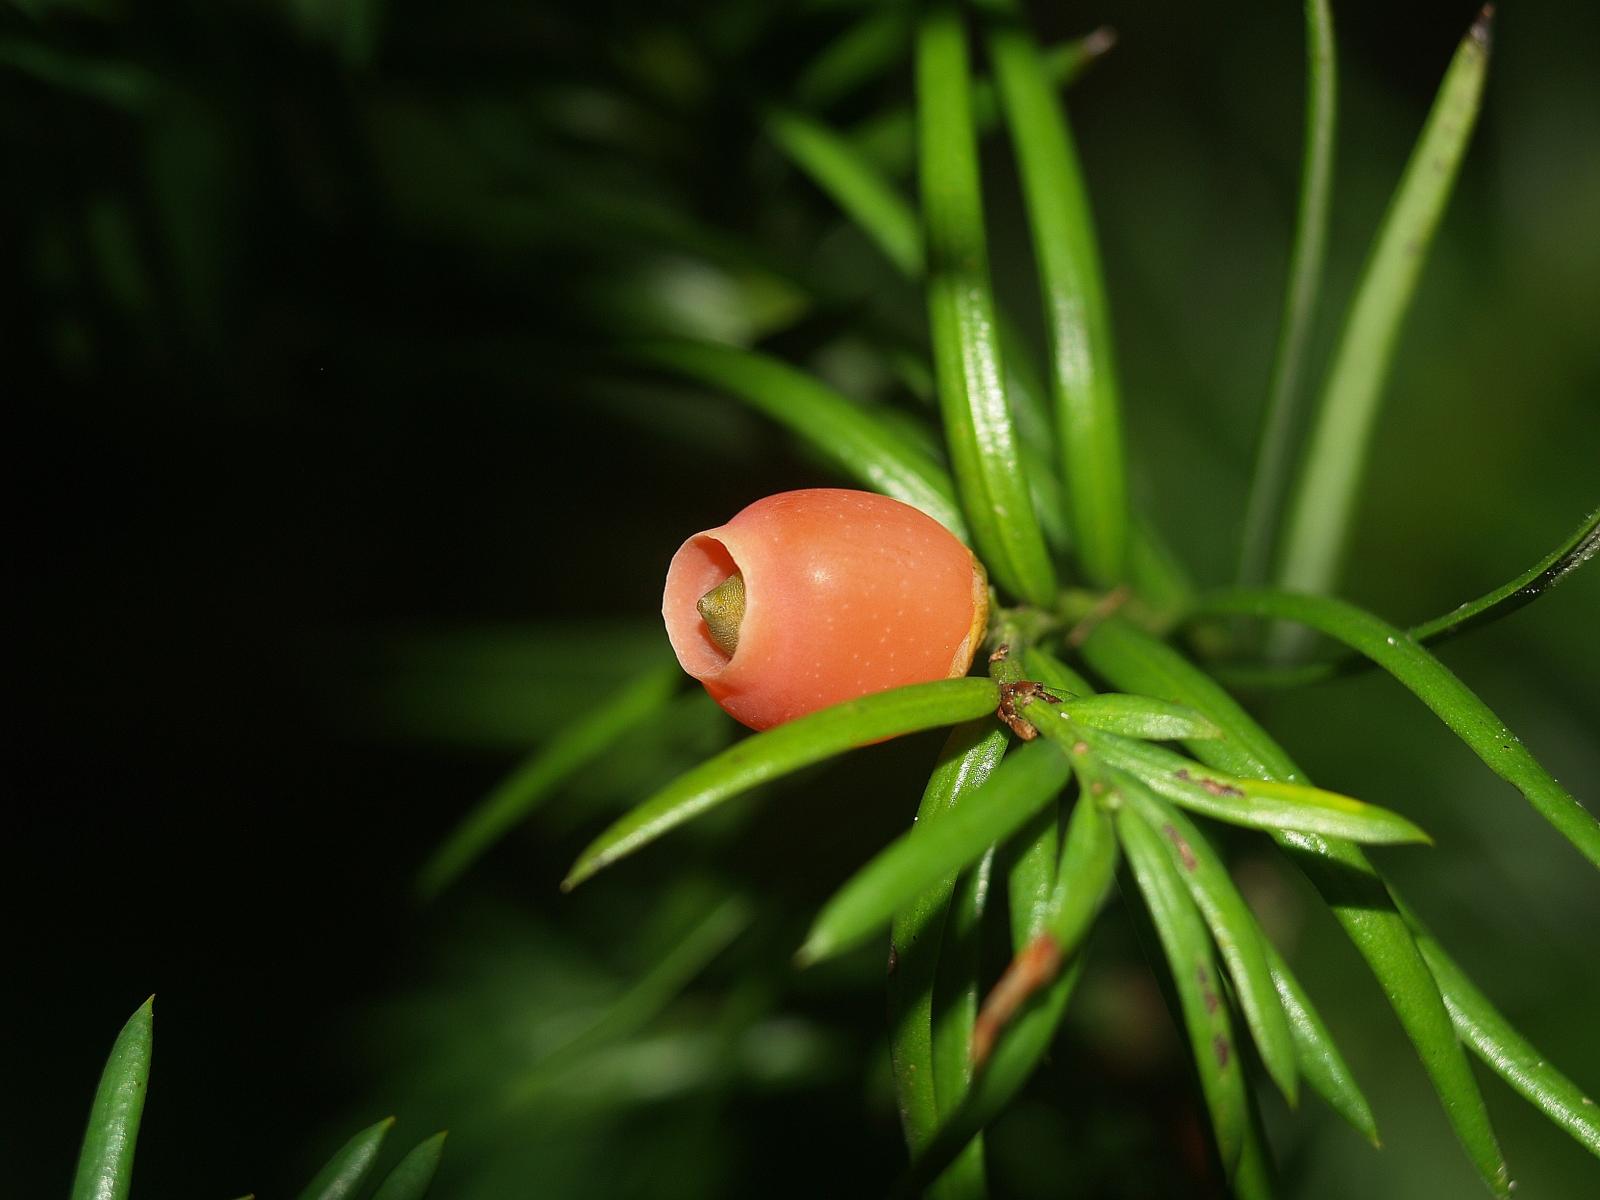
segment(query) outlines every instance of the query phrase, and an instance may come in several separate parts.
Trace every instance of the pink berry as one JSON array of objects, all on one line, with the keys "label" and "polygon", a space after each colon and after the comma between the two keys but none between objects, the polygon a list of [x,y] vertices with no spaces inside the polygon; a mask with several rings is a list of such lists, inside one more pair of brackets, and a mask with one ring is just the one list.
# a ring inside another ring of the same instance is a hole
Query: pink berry
[{"label": "pink berry", "polygon": [[899,686],[960,676],[966,672],[985,631],[988,586],[982,566],[954,535],[920,510],[882,495],[842,489],[808,489],[777,494],[751,504],[725,524],[690,537],[675,554],[668,571],[662,610],[668,634],[680,663],[733,718],[758,731],[852,698]]}]

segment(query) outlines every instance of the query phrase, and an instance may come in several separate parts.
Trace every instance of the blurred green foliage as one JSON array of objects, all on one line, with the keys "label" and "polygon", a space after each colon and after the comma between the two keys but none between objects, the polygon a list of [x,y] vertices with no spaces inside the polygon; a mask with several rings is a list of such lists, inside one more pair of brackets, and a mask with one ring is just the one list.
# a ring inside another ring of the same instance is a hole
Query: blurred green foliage
[{"label": "blurred green foliage", "polygon": [[[852,4],[183,3],[29,1],[0,16],[12,388],[22,421],[29,709],[13,882],[30,917],[10,998],[28,1013],[3,1122],[20,1195],[65,1189],[104,1030],[153,988],[163,994],[167,1062],[147,1101],[139,1177],[166,1195],[247,1185],[283,1195],[325,1156],[324,1134],[396,1110],[408,1129],[451,1128],[437,1195],[663,1196],[881,1194],[901,1165],[882,1016],[879,947],[801,975],[787,961],[821,899],[908,821],[938,741],[924,736],[815,770],[723,811],[572,899],[554,889],[577,848],[616,813],[724,743],[726,724],[698,700],[549,804],[434,910],[409,907],[415,869],[472,802],[585,699],[606,695],[655,654],[658,581],[676,542],[767,491],[831,478],[768,428],[700,389],[596,369],[594,352],[620,331],[755,341],[889,411],[920,412],[914,388],[864,346],[917,340],[921,299],[762,134],[762,105],[819,89],[830,121],[857,129],[909,100],[909,63],[853,90],[804,80],[817,53],[854,20]],[[1600,449],[1600,176],[1597,14],[1549,1],[1503,11],[1482,119],[1399,349],[1343,590],[1402,626],[1481,593],[1543,554],[1595,500]],[[1108,5],[1037,12],[1052,43],[1110,23],[1119,46],[1072,88],[1071,108],[1102,241],[1138,497],[1204,583],[1230,577],[1277,323],[1297,181],[1302,86],[1298,8]],[[1261,697],[1254,707],[1319,782],[1402,812],[1435,836],[1439,850],[1374,852],[1481,987],[1582,1085],[1600,1087],[1595,876],[1388,678],[1369,675]],[[1023,1197],[1203,1195],[1201,1133],[1184,1061],[1124,915],[1099,928],[1053,1064],[986,1136],[998,1193]],[[1378,1153],[1312,1100],[1296,1114],[1261,1096],[1287,1195],[1466,1196],[1477,1185],[1375,985],[1312,894],[1248,840],[1217,846],[1330,1024],[1383,1129]],[[1326,296],[1310,340],[1322,365],[1384,204],[1471,5],[1338,6],[1342,104]],[[1600,579],[1590,570],[1517,616],[1442,651],[1581,800],[1600,796]],[[1493,1080],[1485,1088],[1522,1196],[1567,1197],[1594,1189],[1596,1163]],[[1033,265],[1010,158],[994,139],[982,157],[997,289],[1032,312]]]}]

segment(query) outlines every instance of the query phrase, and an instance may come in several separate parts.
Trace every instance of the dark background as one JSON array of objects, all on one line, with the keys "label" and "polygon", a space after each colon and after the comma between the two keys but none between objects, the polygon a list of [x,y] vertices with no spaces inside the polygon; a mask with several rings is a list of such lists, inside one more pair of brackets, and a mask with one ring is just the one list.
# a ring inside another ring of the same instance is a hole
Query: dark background
[{"label": "dark background", "polygon": [[[785,962],[818,901],[906,820],[937,742],[913,738],[815,774],[564,899],[554,884],[605,816],[728,734],[692,702],[633,762],[611,762],[426,910],[411,899],[414,870],[459,814],[556,723],[662,649],[653,625],[664,564],[679,541],[767,492],[830,480],[769,428],[711,397],[640,380],[596,385],[589,352],[615,334],[662,326],[758,337],[787,285],[680,247],[628,207],[636,199],[833,276],[915,327],[917,303],[762,138],[755,114],[850,17],[849,5],[31,3],[0,16],[0,125],[7,139],[5,331],[14,503],[18,723],[5,877],[11,934],[1,1112],[8,1196],[63,1195],[99,1065],[122,1019],[155,991],[157,1046],[136,1196],[289,1195],[349,1131],[394,1111],[403,1142],[452,1128],[440,1195],[878,1195],[901,1162],[883,1053],[879,951],[797,980]],[[1431,615],[1507,579],[1560,539],[1600,495],[1600,105],[1596,16],[1585,5],[1503,5],[1483,116],[1397,359],[1345,592],[1401,623]],[[1105,4],[1035,12],[1051,40],[1111,23],[1120,45],[1069,93],[1102,233],[1141,499],[1204,583],[1228,578],[1274,335],[1298,174],[1302,55],[1298,7]],[[1271,701],[1261,711],[1317,779],[1413,815],[1440,846],[1380,856],[1490,996],[1581,1084],[1600,1088],[1600,888],[1574,855],[1395,684],[1369,677]],[[1178,1151],[1193,1120],[1181,1062],[1120,915],[1113,913],[1052,1070],[990,1137],[996,1181],[1010,1195],[1169,1195],[1196,1188]],[[1233,859],[1323,1007],[1376,1107],[1387,1149],[1373,1153],[1310,1098],[1294,1118],[1267,1105],[1291,1195],[1471,1195],[1470,1173],[1370,976],[1307,891],[1244,839]],[[1330,271],[1316,349],[1324,355],[1382,209],[1471,5],[1338,5],[1342,102]],[[1445,655],[1577,795],[1600,796],[1600,587],[1592,572]],[[726,891],[742,896],[751,930],[619,1058],[518,1107],[494,1099],[588,1013],[600,1012]],[[1600,1180],[1592,1159],[1485,1076],[1521,1196],[1576,1197]],[[1004,138],[986,142],[996,277],[1028,312],[1034,286]],[[829,111],[845,124],[911,95],[904,69]],[[700,1060],[705,1035],[753,1023],[747,1042]],[[791,336],[773,348],[815,362],[817,348]]]}]

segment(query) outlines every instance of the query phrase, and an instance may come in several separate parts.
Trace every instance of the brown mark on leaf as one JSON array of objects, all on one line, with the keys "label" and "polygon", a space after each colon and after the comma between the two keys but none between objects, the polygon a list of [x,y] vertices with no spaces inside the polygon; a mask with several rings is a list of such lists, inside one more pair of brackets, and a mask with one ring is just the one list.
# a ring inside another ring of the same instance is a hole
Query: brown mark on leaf
[{"label": "brown mark on leaf", "polygon": [[1196,870],[1198,865],[1197,859],[1190,845],[1172,824],[1168,823],[1163,825],[1162,832],[1175,847],[1186,870],[1192,872]]},{"label": "brown mark on leaf", "polygon": [[1018,953],[985,999],[973,1027],[970,1054],[974,1068],[979,1069],[987,1062],[1001,1033],[1029,998],[1052,981],[1060,969],[1063,960],[1059,945],[1049,934],[1038,934]]},{"label": "brown mark on leaf", "polygon": [[1197,964],[1196,976],[1202,991],[1202,995],[1208,1014],[1215,1014],[1220,1003],[1220,999],[1211,986],[1209,973],[1204,964]]},{"label": "brown mark on leaf", "polygon": [[993,664],[1005,661],[1009,656],[1010,650],[1009,643],[1001,644],[1001,645],[989,655],[988,660],[989,664]]},{"label": "brown mark on leaf", "polygon": [[1214,1037],[1213,1046],[1219,1068],[1227,1069],[1231,1055],[1231,1044],[1228,1038],[1223,1035],[1219,1034]]},{"label": "brown mark on leaf", "polygon": [[1175,774],[1178,779],[1197,784],[1214,797],[1228,797],[1241,798],[1245,796],[1245,792],[1237,787],[1223,783],[1213,778],[1202,776],[1194,776],[1186,769],[1180,769]]},{"label": "brown mark on leaf", "polygon": [[1074,743],[1071,751],[1076,755],[1081,756],[1088,753],[1089,748],[1086,742],[1079,741]]},{"label": "brown mark on leaf", "polygon": [[1038,731],[1019,711],[1029,703],[1036,699],[1055,704],[1061,703],[1060,698],[1047,690],[1044,685],[1036,681],[1023,680],[1010,684],[1002,684],[1000,688],[1000,700],[996,712],[997,716],[1020,740],[1029,741],[1037,737]]},{"label": "brown mark on leaf", "polygon": [[889,949],[887,965],[887,974],[892,975],[898,970],[898,964],[899,954],[897,945],[891,942]]}]

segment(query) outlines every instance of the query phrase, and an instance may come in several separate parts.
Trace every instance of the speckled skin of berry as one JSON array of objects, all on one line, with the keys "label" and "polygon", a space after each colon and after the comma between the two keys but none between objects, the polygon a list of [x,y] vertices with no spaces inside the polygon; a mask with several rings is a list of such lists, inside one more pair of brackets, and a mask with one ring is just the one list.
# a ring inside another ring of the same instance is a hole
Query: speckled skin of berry
[{"label": "speckled skin of berry", "polygon": [[[733,718],[754,729],[763,730],[840,702],[898,686],[960,676],[966,672],[983,635],[987,617],[987,582],[983,569],[965,545],[934,519],[906,504],[878,494],[842,489],[809,489],[776,494],[750,504],[724,525],[692,535],[673,556],[664,591],[663,618],[680,663]],[[737,572],[744,577],[745,607],[733,654],[719,648],[697,607],[700,598]]]}]

